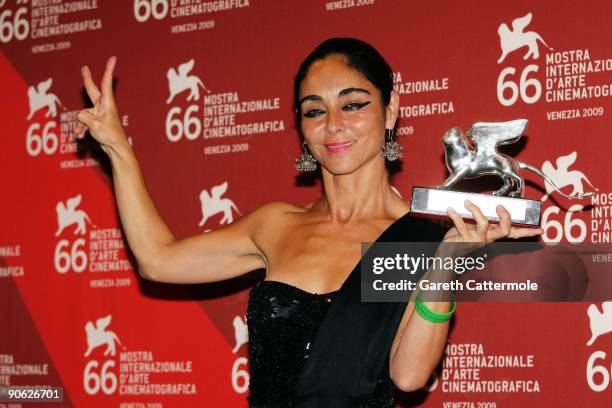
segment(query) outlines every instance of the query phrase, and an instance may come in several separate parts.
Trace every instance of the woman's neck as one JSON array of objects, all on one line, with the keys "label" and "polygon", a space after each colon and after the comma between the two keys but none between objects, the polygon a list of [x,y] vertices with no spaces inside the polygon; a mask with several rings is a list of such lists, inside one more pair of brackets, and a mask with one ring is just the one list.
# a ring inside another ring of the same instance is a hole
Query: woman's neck
[{"label": "woman's neck", "polygon": [[402,200],[391,188],[388,179],[388,174],[383,160],[372,160],[362,166],[353,173],[341,175],[334,175],[323,168],[323,184],[325,194],[315,206],[318,210],[327,214],[331,222],[345,223],[370,218],[398,217],[398,201]]}]

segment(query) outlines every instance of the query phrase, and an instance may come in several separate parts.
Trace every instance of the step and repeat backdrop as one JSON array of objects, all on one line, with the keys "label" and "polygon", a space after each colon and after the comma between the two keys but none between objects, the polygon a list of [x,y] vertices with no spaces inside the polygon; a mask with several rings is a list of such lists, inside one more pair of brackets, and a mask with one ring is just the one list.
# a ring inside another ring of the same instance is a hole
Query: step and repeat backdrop
[{"label": "step and repeat backdrop", "polygon": [[[120,115],[157,208],[178,239],[219,229],[266,202],[280,199],[301,205],[321,195],[321,182],[300,178],[293,166],[302,149],[292,110],[292,81],[301,61],[319,42],[330,37],[356,37],[372,43],[391,64],[401,104],[397,136],[405,151],[402,169],[391,181],[407,201],[414,185],[434,186],[446,178],[441,136],[453,126],[467,130],[476,121],[530,120],[525,136],[505,152],[542,170],[568,194],[595,191],[588,200],[565,200],[534,174],[526,172],[526,197],[543,200],[543,242],[608,243],[612,240],[612,165],[610,144],[612,119],[612,4],[608,0],[537,2],[446,1],[428,2],[372,0],[315,1],[229,0],[0,0],[1,199],[0,224],[0,386],[41,384],[63,388],[63,402],[43,406],[92,407],[246,407],[249,380],[248,341],[245,313],[249,290],[260,274],[208,285],[166,285],[140,280],[121,227],[114,201],[109,160],[92,139],[77,142],[71,129],[76,113],[89,103],[81,82],[80,66],[88,64],[98,83],[108,56],[118,56],[114,85]],[[607,407],[612,405],[612,292],[608,302],[460,304],[443,362],[425,390],[398,396],[398,406],[449,407],[580,406]],[[0,402],[0,407],[37,406],[33,403]],[[566,282],[568,294],[581,282]]]}]

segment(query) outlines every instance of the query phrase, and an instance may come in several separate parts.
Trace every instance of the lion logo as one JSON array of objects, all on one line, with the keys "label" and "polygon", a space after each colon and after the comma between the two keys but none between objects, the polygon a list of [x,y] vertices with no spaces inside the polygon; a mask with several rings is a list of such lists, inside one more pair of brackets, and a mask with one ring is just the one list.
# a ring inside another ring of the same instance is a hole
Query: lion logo
[{"label": "lion logo", "polygon": [[210,92],[196,75],[188,75],[193,68],[195,63],[194,59],[190,59],[189,61],[179,65],[177,70],[170,68],[167,73],[168,83],[170,94],[166,102],[167,104],[171,103],[175,96],[189,89],[189,94],[187,97],[187,101],[195,100],[199,100],[200,96],[199,88],[200,87],[208,93]]},{"label": "lion logo", "polygon": [[498,31],[500,39],[500,46],[502,54],[496,63],[502,63],[507,55],[520,48],[527,46],[529,51],[522,58],[526,60],[531,56],[534,60],[539,58],[539,51],[538,40],[550,50],[552,50],[539,34],[533,31],[523,32],[532,19],[532,13],[528,13],[527,15],[514,19],[512,23],[512,31],[504,22],[499,26]]},{"label": "lion logo", "polygon": [[236,343],[231,353],[236,353],[242,345],[247,344],[249,340],[248,335],[248,327],[245,319],[240,316],[235,316],[233,320],[234,333],[235,337],[235,341]]},{"label": "lion logo", "polygon": [[85,326],[85,330],[87,337],[87,351],[83,354],[87,358],[95,348],[106,345],[106,349],[104,352],[104,356],[110,355],[112,356],[116,356],[116,348],[115,343],[122,345],[116,334],[110,330],[106,330],[110,324],[113,317],[110,315],[97,319],[95,325],[90,321],[87,322]]},{"label": "lion logo", "polygon": [[587,310],[587,314],[589,318],[591,333],[591,337],[587,343],[587,346],[591,346],[599,336],[612,332],[612,300],[610,301],[606,301],[602,303],[602,312],[599,311],[598,307],[594,304],[590,305]]},{"label": "lion logo", "polygon": [[561,195],[570,199],[579,199],[592,196],[593,192],[569,196],[560,191],[552,179],[538,169],[530,165],[514,159],[497,151],[498,146],[516,142],[524,132],[529,122],[525,119],[504,122],[479,122],[474,124],[467,134],[467,139],[460,128],[452,128],[443,136],[446,164],[450,172],[449,177],[437,188],[448,189],[461,180],[479,177],[485,175],[494,175],[500,177],[503,182],[503,186],[492,194],[496,196],[521,197],[524,189],[524,180],[517,169],[528,169],[541,177],[547,182]]},{"label": "lion logo", "polygon": [[[558,157],[556,161],[556,169],[551,162],[547,160],[542,166],[542,171],[553,180],[558,187],[561,188],[568,186],[572,186],[573,189],[569,196],[579,196],[584,194],[584,188],[583,181],[587,183],[593,190],[598,191],[598,189],[594,187],[584,173],[578,170],[569,170],[569,167],[577,160],[577,152],[575,151],[567,155]],[[547,181],[546,186],[546,194],[542,197],[540,201],[545,201],[554,189]]]},{"label": "lion logo", "polygon": [[27,120],[30,120],[37,111],[44,108],[47,108],[47,113],[45,114],[45,118],[57,116],[57,107],[58,105],[65,108],[56,95],[52,93],[46,93],[52,85],[52,77],[39,83],[36,87],[32,86],[28,87],[27,93],[29,100],[29,107],[30,111]]},{"label": "lion logo", "polygon": [[202,215],[202,219],[198,224],[200,227],[204,225],[208,218],[218,213],[223,213],[223,217],[220,221],[220,225],[226,223],[230,224],[234,221],[232,210],[234,210],[240,215],[242,215],[232,200],[220,197],[227,191],[228,185],[227,181],[211,188],[211,192],[210,194],[205,190],[201,190],[200,197]]},{"label": "lion logo", "polygon": [[56,206],[58,229],[55,234],[56,237],[60,235],[65,228],[73,224],[78,225],[74,232],[74,235],[80,234],[83,235],[86,233],[86,220],[89,224],[93,223],[85,211],[76,209],[76,208],[81,202],[82,196],[79,194],[74,197],[70,198],[66,201],[66,205],[60,201]]}]

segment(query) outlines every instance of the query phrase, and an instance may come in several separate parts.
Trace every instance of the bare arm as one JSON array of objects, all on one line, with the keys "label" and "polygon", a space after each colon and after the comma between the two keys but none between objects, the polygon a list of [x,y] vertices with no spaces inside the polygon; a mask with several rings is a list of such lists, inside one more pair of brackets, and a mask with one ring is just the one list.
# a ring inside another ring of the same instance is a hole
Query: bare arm
[{"label": "bare arm", "polygon": [[[448,334],[449,321],[441,323],[433,323],[426,320],[414,312],[414,298],[417,291],[414,291],[404,315],[390,354],[390,367],[391,377],[397,386],[404,391],[415,391],[423,387],[429,379],[432,373],[438,364],[443,354]],[[447,313],[450,308],[450,302],[446,301],[429,302],[425,301],[425,306],[437,313]],[[421,279],[431,279],[431,271],[428,271]]]},{"label": "bare arm", "polygon": [[[403,391],[414,391],[424,387],[443,354],[447,339],[449,322],[433,323],[424,319],[414,311],[413,299],[418,289],[413,294],[400,324],[390,352],[390,375],[396,385]],[[449,211],[449,216],[453,221],[455,226],[448,231],[443,242],[470,243],[488,243],[505,237],[520,238],[542,234],[542,229],[512,227],[509,212],[501,207],[497,210],[500,220],[499,225],[491,225],[476,205],[466,202],[465,207],[473,213],[477,225],[466,225],[459,214],[454,211]],[[454,271],[433,271],[429,270],[422,278],[441,282],[446,281],[450,282],[453,278]],[[450,301],[423,301],[424,305],[431,310],[438,313],[445,313],[450,310]],[[449,298],[448,293],[438,291],[438,298]],[[444,250],[453,250],[453,246],[446,246]]]},{"label": "bare arm", "polygon": [[266,266],[265,258],[255,243],[253,237],[262,217],[273,210],[273,204],[262,207],[240,218],[232,224],[218,230],[177,240],[159,214],[147,189],[137,161],[129,145],[111,147],[109,155],[112,163],[115,195],[121,220],[129,245],[137,260],[139,274],[146,279],[170,283],[202,283],[228,279]]},{"label": "bare arm", "polygon": [[78,113],[75,129],[78,138],[83,138],[87,128],[111,159],[115,196],[121,221],[129,246],[137,259],[139,274],[147,279],[164,282],[181,283],[193,283],[223,280],[266,266],[265,258],[255,243],[253,236],[261,218],[274,209],[274,205],[265,206],[241,218],[232,224],[217,231],[177,240],[159,213],[146,187],[140,167],[120,123],[112,91],[112,75],[116,59],[112,57],[108,60],[100,90],[95,84],[87,67],[82,68],[83,80],[89,96],[94,104],[93,108],[83,110]]}]

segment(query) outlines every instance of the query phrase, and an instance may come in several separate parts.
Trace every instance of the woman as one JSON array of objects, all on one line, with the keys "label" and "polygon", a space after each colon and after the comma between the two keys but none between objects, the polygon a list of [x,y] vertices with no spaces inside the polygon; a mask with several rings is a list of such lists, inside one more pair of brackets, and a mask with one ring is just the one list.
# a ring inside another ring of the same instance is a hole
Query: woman
[{"label": "woman", "polygon": [[[128,242],[138,262],[140,276],[157,282],[200,283],[229,279],[259,268],[266,268],[266,277],[250,293],[248,312],[251,379],[249,403],[253,406],[392,406],[394,387],[407,391],[422,388],[441,357],[447,337],[450,302],[420,302],[415,314],[413,303],[389,306],[359,302],[351,269],[360,261],[360,243],[381,240],[398,240],[405,233],[451,242],[489,242],[506,237],[518,238],[540,234],[542,230],[511,227],[509,213],[499,206],[500,225],[490,225],[476,205],[465,202],[477,223],[467,225],[452,208],[447,212],[455,227],[436,236],[434,222],[410,217],[408,204],[390,188],[385,158],[394,159],[395,147],[390,139],[398,116],[399,96],[392,88],[392,71],[377,51],[361,40],[336,38],[323,42],[305,59],[295,80],[296,113],[304,141],[304,153],[298,162],[299,169],[321,168],[324,194],[317,200],[302,206],[277,201],[259,207],[228,226],[209,233],[177,240],[159,215],[147,191],[140,169],[119,121],[111,85],[116,58],[109,58],[99,91],[87,67],[82,67],[83,82],[95,107],[78,112],[75,130],[80,139],[88,129],[111,159],[117,205]],[[338,357],[348,349],[353,353]]]}]

